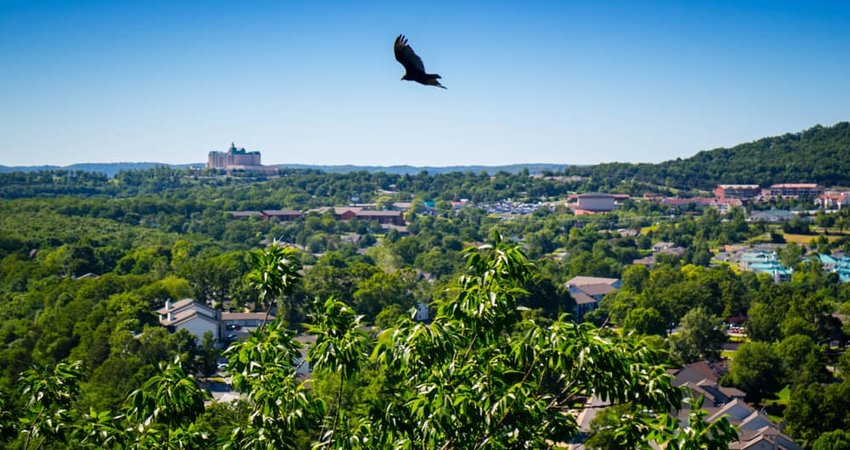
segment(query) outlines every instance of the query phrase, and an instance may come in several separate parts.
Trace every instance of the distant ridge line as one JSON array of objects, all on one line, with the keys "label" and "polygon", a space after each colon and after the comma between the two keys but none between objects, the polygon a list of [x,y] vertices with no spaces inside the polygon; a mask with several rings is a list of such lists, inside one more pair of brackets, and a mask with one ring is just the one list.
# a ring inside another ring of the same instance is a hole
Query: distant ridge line
[{"label": "distant ridge line", "polygon": [[[485,172],[492,174],[502,171],[510,173],[516,173],[526,169],[533,174],[545,171],[562,171],[567,167],[579,165],[540,163],[500,165],[493,166],[481,165],[424,166],[399,165],[385,166],[335,165],[285,164],[267,165],[272,168],[302,170],[317,170],[328,173],[346,173],[364,171],[373,173],[382,172],[390,174],[415,174],[425,171],[431,174],[454,172]],[[27,166],[8,166],[0,165],[0,173],[47,171],[61,170],[95,172],[103,173],[110,177],[115,176],[118,172],[128,170],[147,170],[157,167],[167,167],[176,169],[199,168],[206,168],[206,163],[173,164],[150,162],[116,162],[114,163],[81,163],[65,166],[49,165]]]}]

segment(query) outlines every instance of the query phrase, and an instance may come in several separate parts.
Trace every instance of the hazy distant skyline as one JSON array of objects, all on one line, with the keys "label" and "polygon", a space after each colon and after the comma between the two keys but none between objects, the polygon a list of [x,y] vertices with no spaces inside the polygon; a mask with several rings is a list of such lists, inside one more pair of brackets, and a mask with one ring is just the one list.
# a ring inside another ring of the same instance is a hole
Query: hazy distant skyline
[{"label": "hazy distant skyline", "polygon": [[[804,1],[575,2],[555,1],[501,2],[456,2],[156,1],[104,0],[50,1],[0,0],[0,165],[28,165],[126,161],[177,163],[203,162],[210,150],[225,150],[231,144],[262,152],[263,164],[381,165],[447,166],[528,163],[584,164],[611,161],[653,162],[689,156],[699,151],[850,119],[850,2]],[[405,70],[392,58],[392,42],[402,32],[431,71],[441,74],[447,91],[400,81]]]}]

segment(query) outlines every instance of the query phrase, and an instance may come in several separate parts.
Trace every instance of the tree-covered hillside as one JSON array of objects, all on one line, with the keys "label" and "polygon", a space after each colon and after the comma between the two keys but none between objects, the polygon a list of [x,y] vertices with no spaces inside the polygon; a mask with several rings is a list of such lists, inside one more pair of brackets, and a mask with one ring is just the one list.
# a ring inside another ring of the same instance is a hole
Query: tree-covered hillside
[{"label": "tree-covered hillside", "polygon": [[769,185],[774,183],[803,182],[819,183],[825,186],[850,186],[850,123],[842,122],[830,127],[816,126],[804,131],[766,138],[732,147],[702,151],[689,158],[673,160],[657,164],[610,163],[587,167],[575,167],[567,169],[570,173],[601,178],[629,179],[674,187],[709,189],[720,183],[750,183]]}]

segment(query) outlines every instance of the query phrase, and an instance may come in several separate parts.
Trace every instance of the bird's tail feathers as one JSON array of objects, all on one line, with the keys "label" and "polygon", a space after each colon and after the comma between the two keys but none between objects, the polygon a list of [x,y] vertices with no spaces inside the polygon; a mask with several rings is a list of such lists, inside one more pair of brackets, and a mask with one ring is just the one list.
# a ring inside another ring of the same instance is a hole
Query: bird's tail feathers
[{"label": "bird's tail feathers", "polygon": [[446,87],[441,84],[438,80],[440,76],[435,74],[431,75],[432,74],[427,74],[428,78],[423,82],[421,83],[424,84],[439,87],[444,89],[448,89]]}]

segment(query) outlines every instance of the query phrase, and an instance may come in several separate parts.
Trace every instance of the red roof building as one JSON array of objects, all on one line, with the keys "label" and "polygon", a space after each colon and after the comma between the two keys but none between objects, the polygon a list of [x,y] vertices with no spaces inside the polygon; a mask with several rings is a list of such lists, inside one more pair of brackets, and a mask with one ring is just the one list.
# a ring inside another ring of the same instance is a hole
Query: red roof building
[{"label": "red roof building", "polygon": [[714,190],[716,198],[721,199],[733,199],[731,198],[746,200],[750,200],[758,197],[761,193],[761,189],[759,185],[751,184],[719,184]]},{"label": "red roof building", "polygon": [[782,184],[773,184],[769,189],[770,195],[782,197],[815,197],[823,193],[823,188],[815,183],[784,183]]}]

